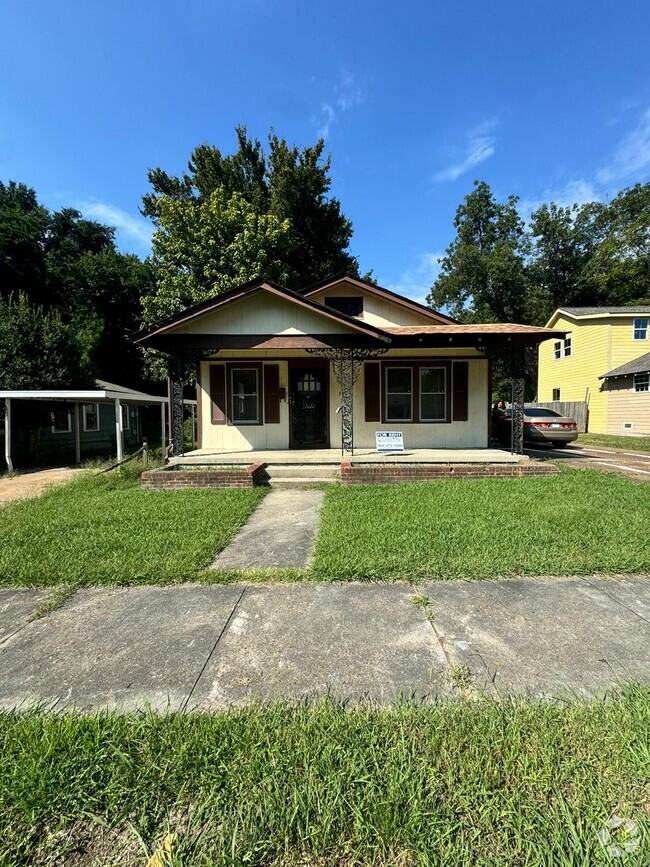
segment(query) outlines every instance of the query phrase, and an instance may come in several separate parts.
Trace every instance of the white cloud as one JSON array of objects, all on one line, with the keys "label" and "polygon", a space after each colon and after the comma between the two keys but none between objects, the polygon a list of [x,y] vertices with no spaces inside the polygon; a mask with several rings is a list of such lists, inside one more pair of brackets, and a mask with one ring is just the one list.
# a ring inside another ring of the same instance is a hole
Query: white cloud
[{"label": "white cloud", "polygon": [[561,207],[568,207],[574,204],[580,205],[599,200],[603,197],[593,183],[585,179],[567,181],[563,186],[545,189],[538,198],[520,199],[517,206],[519,213],[524,220],[528,222],[532,213],[543,204],[552,202]]},{"label": "white cloud", "polygon": [[446,168],[434,174],[434,180],[438,182],[454,181],[471,169],[485,161],[494,154],[497,138],[491,134],[498,122],[493,118],[485,121],[467,133],[467,143],[460,158]]},{"label": "white cloud", "polygon": [[427,305],[426,298],[432,285],[440,272],[441,267],[439,261],[444,256],[444,252],[425,252],[418,256],[416,265],[402,273],[401,277],[394,283],[388,283],[387,288],[422,304]]},{"label": "white cloud", "polygon": [[149,251],[151,247],[151,241],[154,229],[150,222],[142,217],[131,214],[116,206],[109,203],[93,200],[78,202],[77,207],[86,218],[95,220],[115,227],[119,236],[134,242],[144,251]]},{"label": "white cloud", "polygon": [[606,184],[612,182],[639,181],[650,174],[650,109],[646,109],[639,117],[636,127],[626,134],[609,158],[596,174],[596,179],[599,183]]},{"label": "white cloud", "polygon": [[358,77],[345,67],[341,73],[339,82],[335,88],[335,95],[333,99],[322,103],[320,110],[320,117],[314,120],[319,125],[317,132],[319,137],[328,138],[334,123],[338,121],[340,114],[349,111],[364,102],[364,92]]}]

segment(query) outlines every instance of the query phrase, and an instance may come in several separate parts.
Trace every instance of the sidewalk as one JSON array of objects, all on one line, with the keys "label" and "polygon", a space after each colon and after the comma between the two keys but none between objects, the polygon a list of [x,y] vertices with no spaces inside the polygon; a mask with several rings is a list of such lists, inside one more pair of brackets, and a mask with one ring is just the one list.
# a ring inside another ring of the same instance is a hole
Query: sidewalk
[{"label": "sidewalk", "polygon": [[[594,696],[627,679],[650,683],[650,578],[619,578],[526,579],[495,582],[440,582],[414,587],[403,584],[322,584],[141,587],[81,590],[59,609],[36,621],[28,621],[47,593],[22,589],[0,589],[0,708],[40,704],[55,707],[138,709],[148,705],[158,710],[215,710],[259,699],[292,698],[329,693],[343,699],[388,702],[404,695],[420,698],[484,692],[498,696],[514,693],[536,697]],[[414,598],[427,595],[430,605],[414,604]]]},{"label": "sidewalk", "polygon": [[63,467],[29,472],[0,478],[0,506],[11,501],[37,496],[43,493],[48,487],[68,481],[81,471],[80,469]]}]

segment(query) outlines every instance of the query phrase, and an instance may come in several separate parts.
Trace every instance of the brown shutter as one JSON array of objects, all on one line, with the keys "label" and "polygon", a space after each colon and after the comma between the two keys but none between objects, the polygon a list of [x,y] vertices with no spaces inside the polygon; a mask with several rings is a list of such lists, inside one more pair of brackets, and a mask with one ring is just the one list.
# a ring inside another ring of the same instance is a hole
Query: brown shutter
[{"label": "brown shutter", "polygon": [[375,362],[364,364],[364,390],[365,422],[380,422],[380,365]]},{"label": "brown shutter", "polygon": [[265,364],[263,369],[264,379],[264,422],[267,424],[276,424],[280,422],[280,406],[279,383],[279,364]]},{"label": "brown shutter", "polygon": [[453,421],[468,421],[468,362],[454,362],[452,377],[453,381],[452,385],[453,391]]},{"label": "brown shutter", "polygon": [[211,418],[212,424],[226,424],[227,417],[226,408],[226,396],[225,365],[220,364],[210,366],[210,388],[211,410]]}]

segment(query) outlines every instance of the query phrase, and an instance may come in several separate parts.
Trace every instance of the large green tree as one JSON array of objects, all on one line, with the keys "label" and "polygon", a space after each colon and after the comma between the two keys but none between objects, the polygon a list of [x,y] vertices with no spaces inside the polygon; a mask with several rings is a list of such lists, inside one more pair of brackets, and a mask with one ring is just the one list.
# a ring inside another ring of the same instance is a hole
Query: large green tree
[{"label": "large green tree", "polygon": [[161,312],[172,313],[185,303],[200,301],[239,282],[261,275],[280,280],[290,288],[301,288],[344,271],[358,273],[358,261],[348,250],[353,228],[350,221],[342,212],[339,200],[330,196],[330,158],[324,156],[324,140],[300,149],[271,133],[266,154],[260,142],[249,138],[245,126],[237,127],[237,151],[224,156],[216,146],[202,145],[193,150],[186,173],[176,177],[157,167],[148,173],[152,191],[144,196],[142,212],[155,222],[154,258],[161,275],[159,284],[160,302],[148,298],[145,304],[145,321]]},{"label": "large green tree", "polygon": [[441,271],[428,296],[429,303],[435,308],[447,307],[453,317],[470,322],[526,322],[529,317],[527,301],[529,283],[526,269],[527,241],[524,224],[517,210],[517,198],[511,195],[505,203],[497,202],[487,182],[476,181],[472,190],[457,209],[454,222],[456,236],[447,249],[441,261]]}]

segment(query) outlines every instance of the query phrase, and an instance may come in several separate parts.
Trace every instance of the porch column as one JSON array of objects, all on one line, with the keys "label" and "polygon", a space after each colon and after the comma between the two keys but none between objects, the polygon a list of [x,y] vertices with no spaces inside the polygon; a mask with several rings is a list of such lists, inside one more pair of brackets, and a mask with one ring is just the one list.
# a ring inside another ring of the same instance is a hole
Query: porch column
[{"label": "porch column", "polygon": [[76,464],[81,464],[81,453],[80,430],[80,409],[79,402],[75,402],[75,450]]},{"label": "porch column", "polygon": [[121,414],[121,402],[119,398],[116,398],[114,402],[115,404],[115,418],[116,440],[117,461],[122,461],[124,457],[124,451],[123,436]]},{"label": "porch column", "polygon": [[11,456],[11,398],[5,398],[5,443],[4,445],[5,459],[7,466],[8,472],[12,473],[14,469]]},{"label": "porch column", "polygon": [[182,456],[184,452],[183,417],[183,381],[184,365],[181,359],[170,357],[169,362],[168,388],[169,410],[169,420],[171,453],[175,456]]},{"label": "porch column", "polygon": [[166,446],[166,422],[165,403],[161,401],[160,406],[161,435],[161,453],[164,459],[165,450]]},{"label": "porch column", "polygon": [[512,429],[511,454],[523,454],[524,446],[524,408],[525,386],[525,351],[521,349],[513,350],[511,358],[512,395],[511,399],[512,407]]}]

